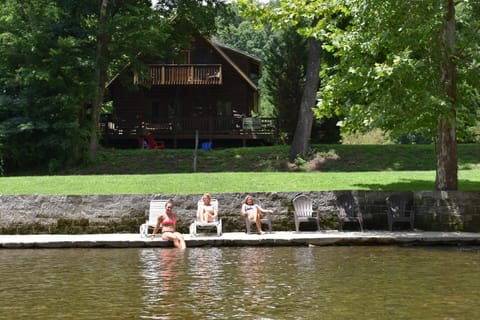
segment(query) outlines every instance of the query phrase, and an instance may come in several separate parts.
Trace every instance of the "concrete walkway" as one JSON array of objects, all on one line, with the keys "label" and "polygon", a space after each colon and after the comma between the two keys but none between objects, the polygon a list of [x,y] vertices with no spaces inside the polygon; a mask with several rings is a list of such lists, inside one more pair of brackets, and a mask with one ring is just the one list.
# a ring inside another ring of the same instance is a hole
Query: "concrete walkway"
[{"label": "concrete walkway", "polygon": [[[209,246],[213,247],[234,246],[305,246],[312,245],[316,246],[335,245],[480,245],[480,233],[450,232],[394,231],[396,232],[380,231],[352,232],[341,232],[333,231],[307,232],[275,232],[262,235],[254,234],[247,234],[239,232],[225,233],[219,237],[214,234],[200,234],[195,237],[184,235],[188,247],[198,247]],[[0,235],[0,248],[9,249],[50,248],[119,248],[142,247],[172,247],[171,243],[158,239],[143,238],[138,234],[129,234],[120,233],[116,234],[50,235]]]}]

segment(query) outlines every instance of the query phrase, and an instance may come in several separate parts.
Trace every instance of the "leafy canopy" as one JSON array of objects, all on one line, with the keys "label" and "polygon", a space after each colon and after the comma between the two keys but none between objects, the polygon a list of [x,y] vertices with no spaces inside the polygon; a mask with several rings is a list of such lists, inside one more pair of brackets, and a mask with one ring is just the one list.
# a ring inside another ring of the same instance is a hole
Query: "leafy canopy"
[{"label": "leafy canopy", "polygon": [[[447,116],[452,106],[441,85],[441,67],[443,63],[440,35],[440,31],[445,19],[444,8],[447,2],[434,0],[429,1],[375,0],[363,1],[350,0],[344,1],[349,10],[344,12],[344,19],[348,20],[348,26],[330,34],[329,41],[325,48],[334,54],[340,62],[323,73],[323,86],[319,94],[320,99],[316,112],[318,117],[327,117],[336,114],[345,116],[343,123],[344,128],[351,131],[366,131],[377,127],[398,136],[421,128],[431,136],[435,135],[440,115]],[[478,45],[479,41],[478,26],[478,5],[468,1],[463,1],[457,4],[457,46],[459,54],[455,58],[458,73],[456,109],[460,128],[464,130],[473,125],[479,101],[478,86],[478,64],[479,54]]]}]

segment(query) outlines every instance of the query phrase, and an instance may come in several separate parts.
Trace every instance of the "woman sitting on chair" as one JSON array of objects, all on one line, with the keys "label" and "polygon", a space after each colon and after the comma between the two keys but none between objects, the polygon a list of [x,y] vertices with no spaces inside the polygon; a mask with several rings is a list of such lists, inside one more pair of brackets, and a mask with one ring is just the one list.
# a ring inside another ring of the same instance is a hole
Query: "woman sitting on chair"
[{"label": "woman sitting on chair", "polygon": [[165,207],[165,213],[159,215],[156,226],[154,230],[152,235],[152,239],[154,239],[161,225],[162,228],[162,239],[168,241],[172,241],[175,247],[182,249],[186,249],[186,244],[184,239],[182,235],[178,232],[176,232],[176,222],[177,220],[175,215],[173,212],[173,200],[167,200]]},{"label": "woman sitting on chair", "polygon": [[197,209],[197,221],[202,222],[214,222],[218,214],[218,208],[211,203],[211,198],[210,194],[207,193],[202,196],[202,201],[203,203],[200,202]]},{"label": "woman sitting on chair", "polygon": [[262,208],[257,204],[254,203],[254,200],[252,196],[248,195],[247,195],[242,206],[242,210],[241,208],[242,215],[247,216],[250,221],[254,221],[256,225],[259,234],[264,234],[264,233],[261,228],[261,220],[263,213],[270,213],[274,212],[270,210],[266,210]]}]

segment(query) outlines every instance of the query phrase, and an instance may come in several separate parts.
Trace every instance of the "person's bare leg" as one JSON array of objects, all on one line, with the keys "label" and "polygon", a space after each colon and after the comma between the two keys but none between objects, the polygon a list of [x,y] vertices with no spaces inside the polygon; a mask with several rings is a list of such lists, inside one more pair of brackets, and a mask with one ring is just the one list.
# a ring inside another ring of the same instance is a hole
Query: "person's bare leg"
[{"label": "person's bare leg", "polygon": [[261,214],[260,210],[256,209],[255,218],[256,226],[259,234],[264,234],[261,227]]},{"label": "person's bare leg", "polygon": [[174,244],[177,248],[184,249],[186,248],[186,244],[184,239],[182,235],[180,233],[176,232],[174,234],[176,238],[175,237]]},{"label": "person's bare leg", "polygon": [[178,242],[178,248],[182,249],[182,250],[186,248],[186,244],[184,239],[182,235],[179,235]]},{"label": "person's bare leg", "polygon": [[162,239],[170,241],[172,241],[175,247],[182,249],[186,249],[186,245],[182,235],[180,233],[176,232],[168,232],[162,234]]}]

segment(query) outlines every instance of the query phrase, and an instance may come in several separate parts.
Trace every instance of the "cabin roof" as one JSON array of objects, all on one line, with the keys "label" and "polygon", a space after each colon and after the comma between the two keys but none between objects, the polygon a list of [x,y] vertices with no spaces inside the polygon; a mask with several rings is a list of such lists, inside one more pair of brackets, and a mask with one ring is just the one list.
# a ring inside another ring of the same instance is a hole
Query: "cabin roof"
[{"label": "cabin roof", "polygon": [[254,82],[241,70],[221,48],[221,47],[217,45],[217,44],[210,40],[205,38],[212,46],[212,47],[216,49],[219,54],[235,69],[238,73],[254,90],[258,90],[258,89]]},{"label": "cabin roof", "polygon": [[261,63],[261,59],[242,50],[231,47],[220,42],[215,40],[212,40],[211,42],[222,49],[223,50],[232,51],[244,56],[248,57],[251,60],[259,64]]},{"label": "cabin roof", "polygon": [[[251,88],[256,91],[258,90],[257,85],[250,79],[248,75],[243,72],[235,63],[230,57],[227,52],[232,51],[244,56],[256,63],[260,64],[262,62],[259,58],[237,49],[232,48],[215,41],[209,39],[200,33],[196,33],[201,37],[232,67],[240,76],[243,80],[244,79]],[[118,73],[113,76],[111,80],[107,82],[106,87],[110,87],[115,80],[119,77],[119,75],[131,65],[131,62],[129,62]],[[142,54],[140,51],[136,58],[138,58]]]}]

